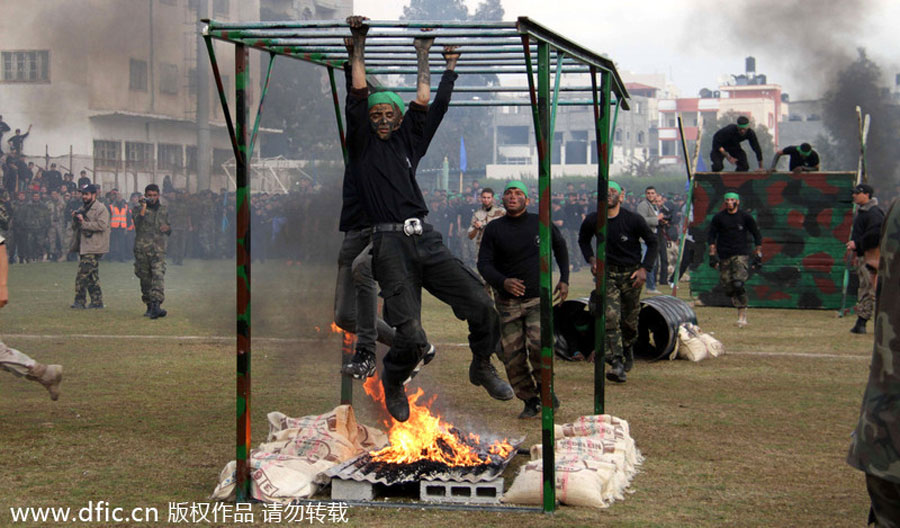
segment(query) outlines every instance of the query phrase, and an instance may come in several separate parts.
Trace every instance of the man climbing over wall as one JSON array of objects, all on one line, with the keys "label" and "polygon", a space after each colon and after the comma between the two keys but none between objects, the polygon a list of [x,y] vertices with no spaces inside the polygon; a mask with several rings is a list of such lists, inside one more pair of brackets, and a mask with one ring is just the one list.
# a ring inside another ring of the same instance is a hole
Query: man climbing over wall
[{"label": "man climbing over wall", "polygon": [[511,386],[500,378],[490,360],[499,340],[499,319],[479,278],[456,259],[442,242],[440,234],[423,221],[428,210],[416,179],[416,169],[449,105],[451,92],[457,75],[454,71],[459,55],[454,47],[444,47],[446,67],[435,99],[430,109],[430,75],[428,55],[433,39],[421,37],[414,40],[418,69],[416,98],[405,113],[400,97],[390,92],[368,93],[365,68],[365,45],[368,28],[365,17],[353,16],[348,18],[353,41],[351,74],[352,86],[347,98],[348,148],[350,159],[350,172],[366,213],[373,225],[373,270],[383,295],[385,321],[396,329],[394,341],[384,360],[382,381],[387,409],[397,421],[406,421],[409,416],[409,407],[403,384],[423,357],[429,346],[421,321],[421,288],[450,305],[457,317],[468,322],[470,347],[473,354],[468,376],[473,384],[483,386],[493,398],[506,401],[515,397]]}]

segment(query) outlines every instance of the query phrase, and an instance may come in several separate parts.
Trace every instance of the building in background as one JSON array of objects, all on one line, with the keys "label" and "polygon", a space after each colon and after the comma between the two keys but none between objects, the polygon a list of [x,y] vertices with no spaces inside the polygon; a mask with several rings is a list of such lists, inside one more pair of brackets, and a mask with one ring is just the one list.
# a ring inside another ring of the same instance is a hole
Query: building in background
[{"label": "building in background", "polygon": [[[199,13],[221,21],[259,20],[260,0],[157,0],[110,2],[103,0],[46,0],[39,2],[6,2],[0,20],[0,113],[14,129],[34,125],[25,145],[25,154],[42,167],[50,159],[77,175],[83,168],[104,191],[117,186],[123,193],[142,189],[148,182],[160,182],[170,174],[176,187],[195,189],[234,187],[221,165],[234,157],[204,46],[198,46]],[[234,46],[216,43],[215,47],[228,97],[229,108],[234,112]],[[198,152],[198,114],[208,116],[208,145]],[[255,115],[260,91],[255,80],[248,89],[251,120]],[[251,79],[260,79],[261,54],[251,51]],[[205,85],[204,109],[198,108],[198,76]],[[207,69],[207,82],[198,72],[198,67]],[[209,171],[198,170],[206,159]]]}]

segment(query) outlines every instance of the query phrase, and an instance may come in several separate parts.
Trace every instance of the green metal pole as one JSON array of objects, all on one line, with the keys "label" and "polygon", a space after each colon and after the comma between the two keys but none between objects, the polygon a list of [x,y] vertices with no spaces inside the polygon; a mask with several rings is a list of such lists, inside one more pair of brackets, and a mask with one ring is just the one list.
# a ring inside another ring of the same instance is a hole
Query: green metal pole
[{"label": "green metal pole", "polygon": [[270,58],[263,88],[261,93],[259,105],[251,137],[249,150],[248,152],[250,157],[253,154],[260,124],[263,109],[263,105],[267,92],[269,86],[269,82],[276,54],[271,52],[270,53]]},{"label": "green metal pole", "polygon": [[598,174],[597,187],[598,198],[597,205],[596,245],[595,308],[594,401],[594,414],[605,414],[605,372],[606,318],[606,250],[609,168],[609,140],[610,132],[609,113],[610,81],[608,73],[601,73],[601,91],[598,95],[596,77],[596,69],[592,67],[591,79],[593,90],[595,129],[597,146]]},{"label": "green metal pole", "polygon": [[[687,176],[688,192],[686,203],[686,208],[682,220],[682,230],[679,241],[679,252],[678,250],[673,276],[673,281],[672,295],[677,297],[677,292],[680,275],[680,267],[687,234],[690,215],[693,189],[693,169],[690,157],[687,151],[686,139],[684,136],[683,121],[679,114],[677,121],[685,163],[685,167]],[[700,137],[698,133],[697,144],[699,150]]]},{"label": "green metal pole", "polygon": [[250,500],[249,458],[251,435],[250,406],[251,400],[251,266],[250,201],[248,181],[247,120],[246,88],[248,84],[249,51],[246,46],[239,44],[235,46],[235,70],[236,138],[238,153],[236,160],[236,226],[237,338],[237,433],[236,458],[237,462],[236,495],[238,503]]},{"label": "green metal pole", "polygon": [[235,131],[227,101],[227,98],[218,65],[212,41],[209,36],[203,36],[206,44],[211,66],[213,70],[214,77],[228,131],[236,161],[240,158]]},{"label": "green metal pole", "polygon": [[[610,129],[610,134],[614,135],[617,123],[617,119],[621,102],[620,98],[616,97],[615,111],[613,116],[612,125]],[[608,155],[608,163],[612,165],[614,149],[610,147]]]},{"label": "green metal pole", "polygon": [[[346,170],[349,164],[349,158],[341,115],[338,93],[334,75],[334,70],[331,66],[327,68],[329,77],[332,96],[340,142],[345,166],[345,173],[344,178],[348,177]],[[354,344],[355,338],[354,334],[342,330],[341,362],[342,366],[350,361],[354,352]],[[342,405],[347,404],[352,406],[353,380],[352,376],[347,375],[341,375],[340,397]]]},{"label": "green metal pole", "polygon": [[552,400],[553,378],[552,268],[551,231],[551,158],[552,136],[550,125],[550,45],[541,41],[538,46],[538,112],[541,128],[538,145],[539,165],[539,218],[540,289],[541,325],[541,390],[542,412],[543,470],[543,508],[545,512],[555,511],[555,465],[554,412]]},{"label": "green metal pole", "polygon": [[552,108],[551,121],[549,133],[549,137],[551,138],[551,144],[554,136],[557,111],[559,99],[560,87],[562,72],[562,62],[565,54],[559,53],[557,57],[557,64],[554,82],[554,89],[552,103]]}]

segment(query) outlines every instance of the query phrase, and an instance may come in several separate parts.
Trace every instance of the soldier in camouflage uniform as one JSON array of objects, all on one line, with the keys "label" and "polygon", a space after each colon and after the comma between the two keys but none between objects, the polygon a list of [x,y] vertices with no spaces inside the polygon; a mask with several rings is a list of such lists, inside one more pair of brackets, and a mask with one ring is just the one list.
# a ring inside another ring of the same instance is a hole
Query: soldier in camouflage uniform
[{"label": "soldier in camouflage uniform", "polygon": [[736,324],[740,328],[747,326],[747,316],[748,298],[745,288],[751,266],[748,236],[752,236],[755,248],[754,267],[762,266],[762,239],[758,226],[751,215],[739,209],[740,197],[736,192],[727,192],[724,196],[725,208],[714,216],[710,224],[708,237],[710,266],[718,270],[720,274],[720,284],[731,299],[733,304],[738,310],[738,320]]},{"label": "soldier in camouflage uniform", "polygon": [[[524,402],[524,409],[519,415],[520,419],[535,417],[541,412],[540,386],[541,366],[539,272],[539,215],[525,211],[528,204],[527,188],[522,182],[513,180],[507,184],[503,194],[503,201],[507,214],[496,219],[485,227],[479,253],[478,269],[488,283],[495,288],[495,305],[501,319],[501,354],[509,381],[517,397]],[[568,294],[569,267],[567,250],[564,238],[557,226],[552,225],[552,239],[553,251],[560,269],[560,279],[554,292],[560,301],[564,301]],[[559,405],[554,394],[554,408]]]},{"label": "soldier in camouflage uniform", "polygon": [[866,483],[871,501],[869,524],[875,523],[879,527],[900,527],[900,371],[897,367],[900,363],[900,308],[900,206],[895,202],[884,219],[880,239],[880,259],[877,250],[866,251],[864,265],[876,274],[875,340],[868,382],[864,393],[859,422],[852,436],[852,441],[847,461],[851,466],[866,472]]},{"label": "soldier in camouflage uniform", "polygon": [[91,299],[90,308],[103,309],[102,291],[99,280],[99,261],[109,250],[110,221],[109,210],[101,203],[97,201],[97,187],[91,183],[81,187],[82,204],[81,208],[73,212],[73,244],[70,251],[79,253],[80,261],[75,283],[75,299],[70,308],[77,309],[85,309],[86,294],[90,293]]},{"label": "soldier in camouflage uniform", "polygon": [[884,214],[878,203],[878,199],[873,196],[874,188],[867,184],[862,183],[853,188],[852,195],[853,201],[857,208],[851,232],[851,240],[846,244],[847,251],[853,253],[853,260],[856,265],[859,280],[858,293],[858,301],[856,306],[857,320],[855,325],[850,331],[856,334],[865,334],[868,320],[872,318],[875,302],[875,286],[872,274],[861,262],[866,250],[873,248],[878,244],[876,233],[880,233]]},{"label": "soldier in camouflage uniform", "polygon": [[[626,382],[626,373],[633,367],[633,346],[637,340],[641,290],[657,258],[658,237],[650,229],[643,217],[622,207],[625,195],[620,185],[610,180],[607,199],[606,288],[606,308],[605,318],[607,359],[612,368],[606,375],[607,379],[621,383]],[[583,221],[580,228],[578,242],[584,258],[591,266],[592,273],[596,275],[597,261],[594,255],[591,240],[595,236],[598,217],[597,212],[591,212]],[[642,261],[641,253],[641,240],[647,248]]]},{"label": "soldier in camouflage uniform", "polygon": [[168,208],[159,202],[159,187],[155,184],[148,184],[145,189],[144,197],[140,200],[140,207],[131,211],[136,233],[134,246],[135,274],[140,280],[142,300],[148,307],[144,315],[153,319],[166,316],[167,312],[159,307],[164,301],[164,281],[167,238],[171,233],[168,215]]},{"label": "soldier in camouflage uniform", "polygon": [[43,258],[51,216],[50,211],[41,198],[39,191],[33,191],[31,195],[31,200],[25,204],[22,216],[22,229],[24,237],[23,244],[25,261],[30,262],[40,262]]},{"label": "soldier in camouflage uniform", "polygon": [[64,257],[66,245],[65,214],[66,204],[57,190],[53,190],[47,205],[50,212],[50,226],[48,230],[48,252],[51,260],[61,261]]},{"label": "soldier in camouflage uniform", "polygon": [[476,249],[476,262],[477,260],[477,253],[480,248],[484,230],[486,225],[492,221],[506,214],[506,210],[502,207],[494,204],[494,191],[490,188],[484,188],[480,195],[481,207],[473,212],[467,232],[468,239],[474,240],[474,245]]},{"label": "soldier in camouflage uniform", "polygon": [[0,234],[4,239],[8,238],[12,217],[12,210],[10,202],[10,197],[8,191],[4,190],[0,190]]}]

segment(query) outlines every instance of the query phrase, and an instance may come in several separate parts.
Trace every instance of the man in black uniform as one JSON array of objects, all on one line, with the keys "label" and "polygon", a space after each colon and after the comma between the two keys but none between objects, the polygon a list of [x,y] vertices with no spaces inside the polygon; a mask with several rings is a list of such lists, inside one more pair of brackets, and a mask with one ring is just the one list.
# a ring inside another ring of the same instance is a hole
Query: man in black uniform
[{"label": "man in black uniform", "polygon": [[[657,235],[652,232],[643,217],[622,207],[625,194],[620,185],[610,180],[607,199],[606,285],[606,357],[612,368],[606,375],[607,379],[621,383],[626,382],[626,373],[633,367],[633,346],[638,336],[638,318],[640,311],[640,293],[657,257]],[[596,274],[597,264],[591,241],[596,232],[597,212],[591,212],[585,219],[580,228],[579,245],[585,260],[590,263],[592,273]],[[642,260],[641,241],[645,244],[647,249]]]},{"label": "man in black uniform", "polygon": [[813,149],[809,143],[803,143],[798,146],[789,146],[777,151],[771,165],[770,169],[774,171],[781,156],[785,155],[789,155],[789,170],[792,172],[810,172],[819,170],[820,160],[817,152]]},{"label": "man in black uniform", "polygon": [[403,384],[423,358],[429,345],[420,321],[422,287],[451,306],[457,317],[468,322],[470,347],[474,356],[469,371],[470,382],[485,388],[492,397],[506,401],[514,397],[513,388],[499,377],[489,359],[498,344],[498,318],[479,278],[454,258],[432,227],[422,221],[428,212],[422,193],[415,178],[418,162],[425,154],[435,131],[448,107],[453,85],[457,75],[452,71],[459,56],[451,46],[444,49],[448,70],[444,72],[433,106],[429,111],[430,81],[428,53],[434,39],[418,38],[414,41],[418,63],[417,94],[405,116],[401,114],[396,93],[380,92],[370,95],[367,87],[364,55],[367,26],[364,17],[348,17],[353,41],[351,64],[352,87],[347,98],[348,143],[350,174],[366,214],[373,225],[373,271],[382,291],[385,321],[396,329],[394,341],[384,360],[383,384],[387,409],[397,421],[406,421],[409,416],[409,407]]},{"label": "man in black uniform", "polygon": [[747,155],[739,144],[744,141],[748,141],[757,158],[759,169],[763,168],[763,156],[755,133],[750,127],[750,120],[745,116],[740,116],[735,124],[728,125],[714,133],[712,149],[710,156],[713,172],[722,171],[724,167],[723,160],[727,159],[731,163],[735,165],[738,172],[745,172],[749,170]]},{"label": "man in black uniform", "polygon": [[872,318],[875,310],[875,284],[873,272],[862,263],[865,252],[878,246],[881,229],[884,217],[884,212],[880,207],[877,198],[873,196],[875,188],[862,182],[852,190],[853,201],[857,208],[856,215],[852,226],[851,239],[846,245],[847,251],[852,253],[854,263],[856,264],[859,281],[858,292],[858,302],[856,306],[857,320],[851,332],[857,334],[865,334],[868,320]]},{"label": "man in black uniform", "polygon": [[[540,332],[541,314],[540,304],[539,215],[525,211],[528,203],[527,187],[520,181],[513,180],[506,185],[503,195],[503,204],[508,214],[495,219],[485,227],[478,259],[478,270],[495,291],[495,304],[501,320],[501,342],[502,357],[508,377],[517,397],[525,403],[519,418],[529,418],[539,415],[541,408],[540,392],[541,352]],[[553,252],[560,270],[560,279],[553,293],[563,302],[568,294],[569,273],[567,247],[562,234],[556,225],[551,224]],[[559,404],[554,395],[555,408]]]},{"label": "man in black uniform", "polygon": [[736,192],[727,192],[724,196],[725,208],[714,216],[710,224],[708,236],[710,266],[720,272],[720,283],[738,311],[737,327],[742,328],[748,324],[747,317],[748,298],[745,287],[751,265],[748,243],[748,235],[752,235],[755,248],[754,268],[762,265],[762,238],[756,222],[751,215],[739,209],[740,197]]}]

